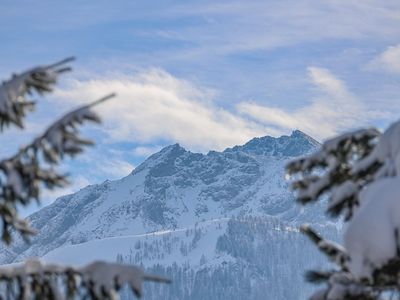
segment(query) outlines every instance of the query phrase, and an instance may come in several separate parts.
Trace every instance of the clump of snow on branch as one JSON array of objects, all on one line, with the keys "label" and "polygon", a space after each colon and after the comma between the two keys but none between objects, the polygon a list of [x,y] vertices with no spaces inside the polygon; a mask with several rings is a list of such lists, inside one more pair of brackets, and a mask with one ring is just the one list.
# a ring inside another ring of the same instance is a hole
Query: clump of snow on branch
[{"label": "clump of snow on branch", "polygon": [[386,177],[400,176],[400,125],[398,121],[389,127],[384,133],[379,140],[379,142],[370,155],[369,155],[362,160],[354,167],[354,171],[358,173],[364,173],[371,169],[372,166],[377,165],[381,166],[378,170],[374,175],[373,180]]},{"label": "clump of snow on branch", "polygon": [[394,177],[392,178],[386,178],[373,182],[362,191],[360,196],[362,203],[359,209],[350,222],[344,237],[345,246],[351,257],[348,266],[353,275],[358,278],[366,278],[373,280],[374,271],[382,267],[392,259],[400,256],[400,238],[399,234],[400,226],[400,177]]},{"label": "clump of snow on branch", "polygon": [[[92,299],[119,299],[118,292],[121,288],[127,285],[137,297],[141,297],[143,292],[142,285],[144,281],[169,282],[167,279],[160,277],[147,274],[140,268],[130,265],[97,261],[83,267],[76,267],[45,263],[37,259],[32,259],[23,263],[7,266],[0,267],[0,298],[5,299],[13,298],[26,300],[33,299],[53,300],[74,299],[77,297],[88,297]],[[60,285],[64,283],[65,289],[60,291]]]},{"label": "clump of snow on branch", "polygon": [[307,278],[314,282],[326,282],[326,288],[316,293],[312,299],[385,299],[380,297],[386,293],[395,299],[400,299],[400,121],[393,124],[382,134],[377,129],[365,129],[345,134],[325,142],[320,150],[310,156],[293,161],[286,167],[293,180],[293,187],[300,202],[304,204],[321,199],[326,195],[328,199],[327,212],[333,215],[343,214],[348,224],[344,234],[344,247],[340,246],[322,238],[308,226],[303,226],[303,231],[331,261],[335,262],[338,268],[331,271],[312,271]]}]

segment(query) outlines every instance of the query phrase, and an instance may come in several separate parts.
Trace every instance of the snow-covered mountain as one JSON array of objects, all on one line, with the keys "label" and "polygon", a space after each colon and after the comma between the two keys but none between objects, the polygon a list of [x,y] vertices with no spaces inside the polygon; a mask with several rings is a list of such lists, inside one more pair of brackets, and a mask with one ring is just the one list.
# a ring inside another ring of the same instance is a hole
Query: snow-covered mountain
[{"label": "snow-covered mountain", "polygon": [[[87,187],[74,194],[59,198],[51,205],[30,216],[32,226],[40,232],[29,245],[17,238],[12,248],[1,248],[0,259],[3,263],[15,262],[31,256],[43,256],[50,261],[78,264],[85,263],[97,258],[139,264],[156,272],[167,274],[175,282],[169,286],[149,286],[144,299],[267,299],[293,299],[306,295],[302,275],[304,269],[323,261],[309,243],[297,230],[299,224],[305,222],[315,223],[330,235],[335,235],[335,224],[327,224],[321,207],[317,206],[302,208],[296,204],[284,178],[284,165],[294,157],[306,154],[319,147],[319,143],[300,131],[294,131],[290,136],[254,138],[244,145],[226,149],[222,152],[211,151],[207,154],[193,153],[176,144],[167,147],[150,157],[125,178]],[[291,288],[287,289],[287,283],[291,281]]]}]

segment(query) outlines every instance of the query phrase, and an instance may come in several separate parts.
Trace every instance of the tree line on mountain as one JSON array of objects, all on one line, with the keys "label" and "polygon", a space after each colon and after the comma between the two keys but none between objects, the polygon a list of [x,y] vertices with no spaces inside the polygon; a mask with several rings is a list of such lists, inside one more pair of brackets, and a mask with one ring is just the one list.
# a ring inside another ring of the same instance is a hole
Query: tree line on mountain
[{"label": "tree line on mountain", "polygon": [[[247,299],[299,299],[304,298],[312,292],[312,285],[303,283],[302,272],[310,264],[315,266],[324,263],[324,258],[298,231],[274,217],[268,216],[242,216],[231,218],[226,224],[222,225],[223,229],[215,244],[215,251],[198,256],[198,248],[193,247],[193,240],[198,240],[198,246],[210,243],[209,236],[214,234],[214,226],[203,228],[199,226],[195,229],[189,229],[183,234],[177,235],[172,232],[162,238],[154,239],[143,238],[134,244],[134,249],[117,255],[117,261],[126,263],[140,265],[142,261],[151,272],[173,279],[171,285],[144,284],[144,292],[148,300],[163,299],[167,300],[178,299],[207,299],[214,300],[227,298],[236,300]],[[335,226],[326,226],[323,231],[329,236],[337,237],[339,233]],[[171,253],[166,253],[161,259],[157,259],[157,243],[160,250],[164,249],[170,249]],[[126,300],[132,300],[133,296],[124,290],[121,299]],[[281,282],[291,282],[291,288],[287,289]]]}]

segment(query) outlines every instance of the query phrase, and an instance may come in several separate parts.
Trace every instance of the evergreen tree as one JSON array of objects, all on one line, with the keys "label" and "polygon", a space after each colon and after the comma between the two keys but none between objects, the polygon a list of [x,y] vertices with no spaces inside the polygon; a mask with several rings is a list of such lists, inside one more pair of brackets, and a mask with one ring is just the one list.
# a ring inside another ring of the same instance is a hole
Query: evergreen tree
[{"label": "evergreen tree", "polygon": [[[80,136],[79,126],[88,121],[99,123],[101,119],[92,111],[92,107],[111,98],[115,94],[111,94],[91,103],[80,107],[66,114],[52,124],[40,135],[27,145],[23,147],[13,156],[0,160],[0,204],[1,238],[3,242],[10,244],[14,235],[19,234],[26,240],[36,232],[29,226],[28,222],[18,215],[18,207],[28,205],[34,201],[39,201],[42,188],[52,189],[64,186],[68,183],[67,177],[55,168],[67,156],[72,157],[82,152],[86,146],[94,144],[93,142]],[[142,282],[146,280],[166,282],[165,279],[147,274],[137,267],[120,263],[94,262],[81,268],[52,264],[48,264],[38,260],[29,260],[23,263],[0,267],[0,299],[76,299],[80,298],[99,299],[117,299],[120,288],[126,284],[139,297],[142,293]],[[37,67],[17,75],[13,75],[11,79],[2,83],[0,87],[0,132],[13,125],[24,130],[24,119],[27,113],[35,108],[36,103],[28,97],[35,94],[42,95],[51,92],[61,74],[71,70],[68,65],[74,58],[68,58],[54,64]]]},{"label": "evergreen tree", "polygon": [[308,225],[304,225],[301,229],[335,265],[329,270],[319,270],[309,271],[306,275],[307,280],[317,283],[325,283],[325,287],[313,295],[312,299],[328,299],[332,300],[349,299],[400,299],[400,241],[399,237],[400,219],[400,121],[393,124],[383,133],[374,128],[360,130],[344,134],[325,142],[320,150],[306,157],[295,160],[287,165],[287,172],[291,176],[293,189],[297,192],[297,200],[304,205],[314,201],[327,199],[327,213],[332,216],[342,216],[346,224],[344,232],[344,245],[342,246],[323,238]]}]

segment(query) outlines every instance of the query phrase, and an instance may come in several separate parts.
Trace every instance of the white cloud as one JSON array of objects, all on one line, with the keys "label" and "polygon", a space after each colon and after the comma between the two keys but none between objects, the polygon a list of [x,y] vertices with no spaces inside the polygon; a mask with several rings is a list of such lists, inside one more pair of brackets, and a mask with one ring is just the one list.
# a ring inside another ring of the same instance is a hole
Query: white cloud
[{"label": "white cloud", "polygon": [[238,110],[243,113],[268,126],[275,126],[283,130],[290,130],[296,128],[303,130],[316,138],[321,139],[329,137],[349,128],[362,126],[366,118],[366,110],[362,102],[357,99],[347,88],[344,82],[334,76],[329,70],[321,68],[309,67],[308,72],[312,84],[315,86],[317,94],[312,100],[310,104],[293,111],[289,111],[275,107],[270,107],[252,103],[245,102],[238,104]]},{"label": "white cloud", "polygon": [[101,173],[109,176],[113,179],[119,179],[122,177],[126,176],[133,171],[134,167],[133,165],[121,159],[104,159],[99,162],[95,166],[97,170],[101,172]]},{"label": "white cloud", "polygon": [[392,46],[388,47],[385,51],[372,60],[367,67],[371,69],[382,70],[387,71],[393,73],[400,73],[400,45],[396,45],[398,46]]},{"label": "white cloud", "polygon": [[[230,111],[217,105],[212,100],[215,94],[206,89],[200,88],[184,80],[178,79],[163,70],[152,70],[132,76],[113,74],[113,78],[103,78],[86,81],[75,81],[66,89],[57,91],[56,96],[64,101],[69,98],[79,102],[86,102],[90,99],[95,99],[111,91],[119,93],[117,98],[98,108],[105,121],[102,128],[109,135],[109,143],[124,141],[139,143],[133,154],[145,156],[156,152],[159,148],[151,144],[160,139],[168,143],[178,142],[192,150],[220,150],[227,147],[243,143],[256,136],[272,135],[276,136],[294,129],[301,129],[318,139],[324,139],[351,128],[365,126],[369,120],[376,118],[356,96],[349,91],[345,83],[336,77],[326,68],[308,67],[309,82],[313,85],[313,96],[308,104],[292,111],[257,103],[245,101],[236,105],[236,111]],[[111,170],[107,167],[103,170]]]},{"label": "white cloud", "polygon": [[133,151],[133,154],[136,156],[143,157],[147,157],[161,150],[162,148],[162,146],[161,146],[155,145],[157,146],[140,146],[136,147]]},{"label": "white cloud", "polygon": [[63,101],[70,99],[80,102],[86,102],[90,99],[95,99],[112,91],[118,92],[117,98],[97,108],[104,121],[103,127],[110,138],[110,142],[121,141],[127,141],[145,143],[160,139],[170,142],[178,142],[191,149],[202,150],[216,149],[220,150],[226,147],[245,142],[253,137],[268,134],[274,134],[278,132],[269,128],[243,118],[215,105],[212,101],[213,93],[206,89],[201,89],[186,81],[178,79],[164,71],[155,69],[133,76],[113,74],[112,78],[97,79],[86,81],[74,81],[68,89],[58,90],[54,95]]},{"label": "white cloud", "polygon": [[[330,38],[362,38],[366,39],[388,37],[398,38],[399,2],[395,0],[375,0],[361,1],[357,0],[337,1],[320,1],[316,0],[290,1],[286,0],[276,1],[257,0],[247,1],[234,0],[228,1],[213,0],[195,1],[154,1],[138,5],[135,1],[119,1],[119,5],[107,1],[80,3],[79,5],[69,2],[62,3],[45,0],[38,3],[24,3],[24,14],[21,14],[21,7],[17,3],[11,2],[4,5],[5,9],[0,11],[0,18],[7,24],[21,17],[35,29],[58,32],[63,29],[73,30],[111,23],[116,20],[126,22],[147,19],[161,22],[165,20],[171,21],[171,18],[180,19],[184,26],[174,26],[169,30],[153,30],[149,29],[152,36],[158,33],[164,37],[187,41],[193,41],[203,49],[210,48],[212,53],[219,48],[223,48],[228,51],[244,49],[271,48],[279,45]],[[185,18],[196,18],[200,22],[185,23]]]},{"label": "white cloud", "polygon": [[68,177],[70,184],[64,188],[60,188],[52,190],[47,189],[43,189],[42,200],[43,205],[47,205],[47,204],[51,203],[59,197],[76,192],[90,184],[90,183],[89,179],[84,176],[80,175],[75,175],[77,176],[72,176]]},{"label": "white cloud", "polygon": [[186,3],[181,5],[173,6],[168,10],[160,12],[167,15],[199,17],[203,18],[205,22],[198,26],[186,26],[172,30],[158,32],[161,36],[192,42],[199,47],[186,55],[198,56],[205,53],[213,55],[233,53],[250,50],[271,49],[279,47],[332,39],[341,40],[353,40],[398,39],[399,11],[400,7],[398,1],[391,0],[383,2],[378,0],[364,1],[351,0],[342,2],[334,1],[272,1],[259,0],[255,1],[207,1],[199,3]]}]

